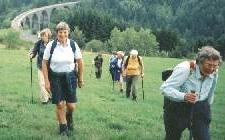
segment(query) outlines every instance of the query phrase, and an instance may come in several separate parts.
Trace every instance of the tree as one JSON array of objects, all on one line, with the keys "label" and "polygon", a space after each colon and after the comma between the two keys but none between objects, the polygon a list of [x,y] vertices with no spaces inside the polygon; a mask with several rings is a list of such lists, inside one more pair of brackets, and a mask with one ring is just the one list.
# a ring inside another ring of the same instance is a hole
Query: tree
[{"label": "tree", "polygon": [[72,34],[70,34],[72,39],[76,41],[80,48],[84,49],[85,45],[86,38],[82,31],[81,31],[77,25],[76,27],[75,25],[74,30],[74,31],[70,33]]},{"label": "tree", "polygon": [[137,31],[133,28],[128,28],[124,31],[121,31],[116,28],[114,28],[111,33],[111,36],[109,41],[108,41],[111,47],[112,47],[111,50],[122,50],[126,52],[128,52],[132,49],[135,49],[139,51],[140,55],[154,55],[158,50],[158,43],[154,34],[153,35],[150,29],[144,29],[142,28],[138,31]]},{"label": "tree", "polygon": [[163,30],[157,31],[156,32],[157,41],[159,42],[159,50],[162,51],[170,52],[170,51],[174,50],[177,45],[179,45],[180,42],[178,36],[176,32],[169,30],[161,29]]},{"label": "tree", "polygon": [[85,48],[90,51],[97,52],[104,50],[103,46],[104,47],[103,41],[102,43],[100,40],[91,40],[91,41],[87,43]]}]

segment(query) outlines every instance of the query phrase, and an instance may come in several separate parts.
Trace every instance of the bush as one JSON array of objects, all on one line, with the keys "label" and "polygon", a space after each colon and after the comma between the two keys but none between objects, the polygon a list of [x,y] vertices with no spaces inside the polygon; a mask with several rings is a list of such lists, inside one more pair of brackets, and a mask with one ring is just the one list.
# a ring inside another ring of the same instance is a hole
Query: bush
[{"label": "bush", "polygon": [[91,41],[87,43],[85,48],[87,48],[85,49],[91,51],[96,52],[103,51],[104,49],[104,45],[102,41],[98,40],[91,40]]},{"label": "bush", "polygon": [[20,39],[20,33],[11,29],[3,29],[1,30],[0,31],[0,43],[4,43],[2,44],[6,45],[6,48],[11,49],[15,49],[21,47],[19,46],[27,47],[31,45],[31,43],[29,42],[24,41]]}]

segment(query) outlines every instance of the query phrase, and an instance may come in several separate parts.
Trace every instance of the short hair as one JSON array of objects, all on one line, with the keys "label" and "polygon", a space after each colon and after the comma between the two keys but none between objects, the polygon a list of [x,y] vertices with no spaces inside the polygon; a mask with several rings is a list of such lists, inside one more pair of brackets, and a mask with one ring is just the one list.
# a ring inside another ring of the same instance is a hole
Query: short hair
[{"label": "short hair", "polygon": [[130,55],[134,55],[137,56],[138,55],[138,51],[136,50],[131,50],[130,53]]},{"label": "short hair", "polygon": [[52,34],[50,29],[48,28],[46,28],[40,31],[40,37],[42,37],[46,32],[48,34],[48,38],[51,38]]},{"label": "short hair", "polygon": [[205,60],[219,60],[219,64],[220,66],[222,62],[222,58],[219,51],[218,51],[211,46],[205,46],[201,48],[198,53],[196,57],[196,63],[199,64],[203,64]]},{"label": "short hair", "polygon": [[56,29],[57,34],[59,30],[68,30],[70,33],[70,30],[69,25],[65,22],[61,22],[57,24]]}]

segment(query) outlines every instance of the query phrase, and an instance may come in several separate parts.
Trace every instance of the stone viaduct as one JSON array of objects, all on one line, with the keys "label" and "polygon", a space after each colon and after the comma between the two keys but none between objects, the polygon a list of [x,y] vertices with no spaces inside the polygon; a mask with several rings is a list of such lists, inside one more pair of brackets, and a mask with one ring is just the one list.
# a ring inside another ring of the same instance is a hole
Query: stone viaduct
[{"label": "stone viaduct", "polygon": [[40,30],[49,26],[52,12],[56,9],[61,9],[66,8],[70,9],[74,6],[80,2],[81,1],[78,1],[74,2],[69,2],[57,4],[53,4],[53,5],[46,6],[39,8],[32,9],[28,11],[22,13],[14,18],[11,23],[11,28],[15,29],[16,30],[29,29],[37,31],[41,31]]}]

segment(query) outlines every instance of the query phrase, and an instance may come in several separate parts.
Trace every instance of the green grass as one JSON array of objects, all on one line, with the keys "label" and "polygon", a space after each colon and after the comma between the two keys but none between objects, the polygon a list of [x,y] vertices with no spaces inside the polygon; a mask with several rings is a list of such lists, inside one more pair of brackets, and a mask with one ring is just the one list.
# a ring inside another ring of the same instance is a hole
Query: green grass
[{"label": "green grass", "polygon": [[[160,95],[159,88],[162,82],[161,79],[161,71],[166,68],[175,66],[177,63],[183,61],[179,59],[159,58],[144,58],[145,68],[144,91],[145,89],[145,101],[142,100],[141,83],[140,79],[139,87],[138,102],[134,102],[125,98],[125,95],[119,93],[119,89],[112,91],[112,83],[109,76],[107,63],[108,61],[108,56],[104,56],[104,68],[102,80],[95,79],[94,74],[90,77],[92,67],[91,64],[94,54],[86,53],[84,54],[85,66],[85,87],[81,89],[78,89],[78,99],[79,97],[78,107],[74,114],[75,126],[74,135],[68,139],[85,140],[162,140],[165,134],[164,130],[162,114],[163,96]],[[55,114],[55,106],[51,104],[44,106],[39,101],[39,89],[37,81],[37,73],[36,64],[33,63],[34,70],[33,73],[34,84],[33,89],[35,103],[31,105],[30,70],[30,65],[26,50],[12,50],[0,49],[0,140],[32,140],[30,139],[38,140],[56,140],[65,139],[57,135],[58,127]],[[221,140],[225,139],[225,113],[224,109],[225,103],[224,86],[223,82],[225,78],[224,65],[220,70],[220,75],[217,87],[215,101],[212,107],[212,111],[213,119],[211,125],[211,138],[214,140]],[[188,137],[188,131],[186,130],[183,134],[182,140],[186,140]]]}]

